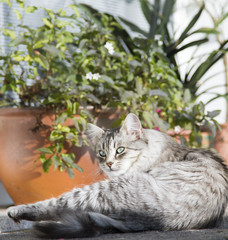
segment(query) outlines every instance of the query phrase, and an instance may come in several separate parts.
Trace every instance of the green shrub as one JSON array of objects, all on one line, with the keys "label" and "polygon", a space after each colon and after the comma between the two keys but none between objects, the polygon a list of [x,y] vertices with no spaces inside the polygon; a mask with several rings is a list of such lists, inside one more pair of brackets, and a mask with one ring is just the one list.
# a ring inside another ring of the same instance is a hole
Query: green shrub
[{"label": "green shrub", "polygon": [[[20,31],[11,25],[2,30],[3,34],[11,38],[10,46],[12,51],[8,54],[0,56],[1,63],[0,68],[0,79],[1,83],[0,98],[1,107],[38,107],[52,110],[56,112],[55,124],[49,138],[51,147],[40,149],[44,172],[47,172],[51,164],[60,170],[66,170],[73,178],[73,168],[83,171],[74,161],[75,157],[72,153],[61,153],[67,140],[77,146],[87,143],[82,134],[86,128],[87,121],[93,121],[93,117],[88,110],[87,106],[92,106],[95,110],[100,110],[104,107],[116,107],[128,112],[134,112],[142,119],[144,128],[154,128],[163,131],[177,127],[191,130],[189,143],[182,137],[182,143],[197,146],[201,145],[200,127],[203,125],[214,126],[210,123],[218,124],[214,119],[218,112],[205,113],[203,103],[196,104],[192,100],[190,91],[183,88],[183,84],[178,78],[175,70],[168,60],[164,51],[157,41],[143,38],[136,41],[132,40],[122,26],[111,16],[103,14],[84,6],[70,5],[70,15],[61,9],[56,12],[44,8],[46,15],[41,26],[34,29],[24,24],[19,25]],[[70,117],[74,123],[74,128],[67,127],[62,124]],[[22,9],[26,12],[34,12],[38,8],[30,6],[26,8],[21,4]],[[114,124],[119,125],[125,114]],[[17,95],[18,99],[12,98],[12,94]],[[77,113],[79,118],[74,117]]]}]

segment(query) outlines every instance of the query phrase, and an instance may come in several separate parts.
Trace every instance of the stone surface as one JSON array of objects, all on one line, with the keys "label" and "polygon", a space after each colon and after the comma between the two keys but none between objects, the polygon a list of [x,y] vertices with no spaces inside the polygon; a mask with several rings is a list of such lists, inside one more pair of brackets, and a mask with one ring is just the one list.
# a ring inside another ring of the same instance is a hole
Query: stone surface
[{"label": "stone surface", "polygon": [[20,223],[16,223],[6,216],[6,211],[4,210],[0,210],[0,233],[7,232],[22,230],[27,229],[31,229],[32,227],[32,223],[28,221],[21,221]]},{"label": "stone surface", "polygon": [[[134,233],[114,234],[108,234],[93,238],[87,238],[87,240],[112,240],[116,239],[121,240],[146,240],[150,239],[163,240],[228,240],[228,222],[226,219],[219,228],[213,229],[192,230],[178,231],[170,231],[164,232],[154,231]],[[15,223],[10,219],[6,216],[6,210],[0,210],[0,240],[29,240],[34,239],[34,240],[38,239],[33,236],[31,231],[32,223],[27,221],[22,221],[18,224]]]}]

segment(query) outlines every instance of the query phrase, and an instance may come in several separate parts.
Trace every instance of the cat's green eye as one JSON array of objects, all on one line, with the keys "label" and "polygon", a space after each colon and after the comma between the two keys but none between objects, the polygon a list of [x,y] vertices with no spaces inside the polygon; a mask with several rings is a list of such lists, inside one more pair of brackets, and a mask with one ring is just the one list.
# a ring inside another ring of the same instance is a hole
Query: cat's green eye
[{"label": "cat's green eye", "polygon": [[125,149],[124,147],[119,147],[118,149],[117,147],[116,153],[119,154],[123,153]]},{"label": "cat's green eye", "polygon": [[106,153],[102,150],[99,150],[99,155],[102,157],[106,157]]}]

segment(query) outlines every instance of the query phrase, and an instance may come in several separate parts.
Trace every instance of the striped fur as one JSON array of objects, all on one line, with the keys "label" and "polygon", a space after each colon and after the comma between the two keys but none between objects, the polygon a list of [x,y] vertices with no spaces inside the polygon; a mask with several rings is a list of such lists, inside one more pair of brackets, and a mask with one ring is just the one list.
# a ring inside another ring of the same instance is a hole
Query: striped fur
[{"label": "striped fur", "polygon": [[175,230],[214,227],[222,220],[228,202],[228,171],[221,158],[214,153],[200,149],[190,149],[178,144],[165,134],[157,131],[143,129],[137,117],[130,113],[125,120],[121,128],[112,130],[104,130],[89,123],[87,133],[89,142],[96,153],[100,168],[106,173],[109,179],[81,188],[76,188],[69,192],[62,195],[58,198],[54,198],[32,204],[16,206],[8,209],[8,216],[17,221],[24,219],[38,222],[35,226],[35,233],[42,237],[55,238],[90,237],[109,232],[129,232],[151,230]]}]

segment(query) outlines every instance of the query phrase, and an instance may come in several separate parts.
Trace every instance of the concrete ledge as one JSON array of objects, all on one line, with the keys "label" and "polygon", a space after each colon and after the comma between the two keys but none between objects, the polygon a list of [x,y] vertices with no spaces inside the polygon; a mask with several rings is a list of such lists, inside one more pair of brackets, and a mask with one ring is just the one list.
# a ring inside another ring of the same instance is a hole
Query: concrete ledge
[{"label": "concrete ledge", "polygon": [[[93,238],[88,238],[85,240],[117,240],[115,239],[124,240],[146,240],[150,239],[163,240],[228,240],[228,222],[226,218],[219,228],[213,229],[192,230],[178,231],[171,231],[163,232],[155,231],[134,233],[116,234],[108,234]],[[38,239],[33,236],[31,231],[32,223],[28,221],[22,221],[18,224],[15,223],[10,219],[6,216],[6,210],[0,210],[0,240],[25,240]]]},{"label": "concrete ledge", "polygon": [[0,210],[0,233],[9,232],[17,231],[20,230],[31,229],[32,227],[32,222],[26,221],[21,221],[20,223],[16,223],[12,220],[6,215],[6,210]]}]

